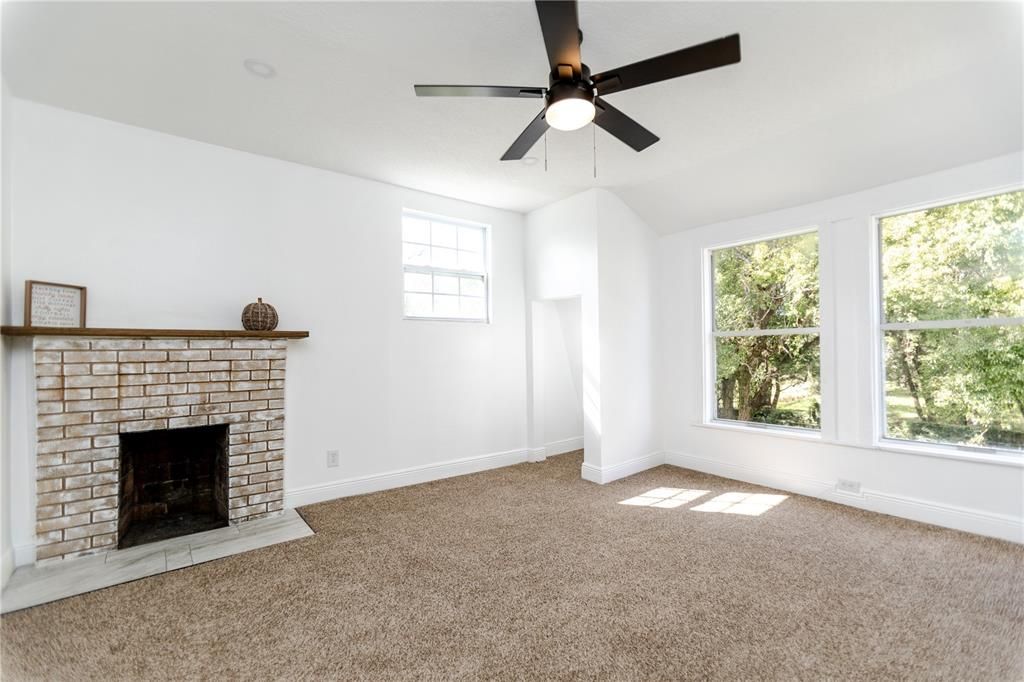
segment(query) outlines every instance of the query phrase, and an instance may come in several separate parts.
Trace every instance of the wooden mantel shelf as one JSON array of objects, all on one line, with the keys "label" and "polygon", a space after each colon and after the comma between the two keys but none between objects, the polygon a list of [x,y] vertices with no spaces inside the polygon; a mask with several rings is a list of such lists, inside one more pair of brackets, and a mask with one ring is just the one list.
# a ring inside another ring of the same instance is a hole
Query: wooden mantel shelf
[{"label": "wooden mantel shelf", "polygon": [[113,328],[34,327],[13,325],[0,327],[0,333],[5,336],[58,336],[103,337],[162,338],[216,338],[220,339],[233,338],[298,339],[310,337],[307,330],[291,331],[272,331],[173,329]]}]

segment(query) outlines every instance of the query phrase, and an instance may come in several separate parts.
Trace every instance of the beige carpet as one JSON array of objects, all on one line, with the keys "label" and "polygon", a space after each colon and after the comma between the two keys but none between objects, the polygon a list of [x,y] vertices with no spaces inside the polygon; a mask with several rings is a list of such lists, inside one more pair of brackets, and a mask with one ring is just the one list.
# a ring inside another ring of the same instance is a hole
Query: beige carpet
[{"label": "beige carpet", "polygon": [[[2,618],[2,679],[204,679],[575,678],[638,679],[897,679],[1020,680],[1024,677],[1024,549],[1011,544],[908,522],[793,495],[758,516],[693,510],[721,493],[764,489],[666,466],[602,487],[579,480],[579,453],[551,460],[307,507],[301,511],[318,535],[11,614]],[[617,504],[656,487],[709,490],[710,494],[672,509]]]}]

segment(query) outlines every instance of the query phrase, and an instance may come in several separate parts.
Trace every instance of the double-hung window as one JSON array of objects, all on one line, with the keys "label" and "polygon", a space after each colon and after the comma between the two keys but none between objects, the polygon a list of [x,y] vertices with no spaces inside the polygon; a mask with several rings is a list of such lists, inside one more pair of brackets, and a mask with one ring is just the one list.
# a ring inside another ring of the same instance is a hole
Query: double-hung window
[{"label": "double-hung window", "polygon": [[712,250],[710,256],[712,294],[709,374],[714,384],[714,393],[708,397],[712,419],[796,428],[820,429],[820,336],[818,235],[814,231]]},{"label": "double-hung window", "polygon": [[880,250],[882,357],[884,412],[883,438],[971,447],[1024,450],[1024,192],[1016,191],[879,218],[878,227]]},{"label": "double-hung window", "polygon": [[488,226],[408,211],[404,211],[402,224],[404,285],[404,310],[406,318],[487,322],[489,320],[487,256]]}]

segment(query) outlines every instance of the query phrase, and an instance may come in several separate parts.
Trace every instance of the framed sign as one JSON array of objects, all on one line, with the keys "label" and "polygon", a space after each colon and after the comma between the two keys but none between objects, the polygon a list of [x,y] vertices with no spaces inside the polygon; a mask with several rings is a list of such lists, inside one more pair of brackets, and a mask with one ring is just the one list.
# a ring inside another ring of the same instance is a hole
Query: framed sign
[{"label": "framed sign", "polygon": [[59,327],[84,328],[86,321],[86,287],[66,284],[27,280],[25,286],[25,326],[38,327]]}]

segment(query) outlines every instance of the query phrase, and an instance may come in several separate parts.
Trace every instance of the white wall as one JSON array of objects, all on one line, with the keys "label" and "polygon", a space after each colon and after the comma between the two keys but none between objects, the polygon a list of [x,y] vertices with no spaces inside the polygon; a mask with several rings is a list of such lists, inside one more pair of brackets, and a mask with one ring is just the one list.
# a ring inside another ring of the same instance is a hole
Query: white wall
[{"label": "white wall", "polygon": [[580,331],[581,306],[579,298],[543,302],[538,308],[539,315],[543,315],[544,331],[539,365],[543,374],[543,421],[545,455],[550,456],[582,448],[583,433],[582,392],[582,341]]},{"label": "white wall", "polygon": [[552,300],[579,299],[580,364],[583,422],[583,442],[585,462],[600,467],[602,437],[597,236],[597,202],[593,191],[587,191],[529,213],[526,218],[526,271],[528,308],[527,331],[528,437],[532,460],[544,459],[546,449],[544,372],[542,361],[547,336],[545,308]]},{"label": "white wall", "polygon": [[[14,567],[14,557],[10,508],[10,491],[12,486],[9,430],[6,416],[10,405],[7,381],[8,341],[5,337],[0,337],[0,586],[5,585]],[[11,156],[8,141],[13,133],[10,112],[10,95],[5,82],[0,79],[0,227],[0,291],[7,291],[10,286],[10,252],[9,245]],[[5,319],[9,308],[7,296],[2,296],[0,302],[0,318]]]},{"label": "white wall", "polygon": [[[878,400],[872,379],[875,372],[872,332],[877,304],[872,293],[873,216],[885,212],[1015,186],[1024,182],[1024,158],[1015,154],[804,206],[707,226],[666,237],[659,242],[662,298],[661,364],[663,369],[661,423],[668,462],[736,478],[769,484],[870,509],[967,530],[1021,541],[1024,512],[1024,458],[1013,464],[911,453],[876,447],[874,428]],[[819,226],[822,278],[822,432],[820,440],[802,439],[764,432],[702,425],[702,250],[721,244],[757,238],[806,226]],[[863,496],[839,494],[833,489],[838,477],[861,482]]]},{"label": "white wall", "polygon": [[657,236],[625,203],[609,192],[602,190],[596,194],[598,209],[598,264],[600,303],[600,331],[603,432],[602,480],[618,477],[606,472],[633,473],[655,463],[662,448],[656,426],[656,386],[655,351],[658,281]]},{"label": "white wall", "polygon": [[[12,207],[9,231],[12,287],[5,289],[5,324],[21,320],[21,281],[39,279],[87,285],[89,326],[132,327],[238,328],[241,308],[259,295],[278,308],[283,329],[310,329],[310,339],[290,343],[287,382],[286,502],[304,502],[525,459],[526,432],[523,216],[165,135],[15,99],[14,104]],[[492,324],[403,321],[400,222],[403,206],[492,224]],[[31,542],[31,454],[34,429],[25,389],[27,352],[12,354],[15,441],[10,452],[15,478],[15,544]],[[498,453],[481,463],[436,467],[440,463]],[[341,450],[340,468],[326,468],[326,450]],[[415,467],[428,467],[419,475],[381,476]],[[361,485],[343,482],[368,477]]]},{"label": "white wall", "polygon": [[[660,445],[656,428],[655,343],[657,288],[656,236],[624,203],[605,189],[593,189],[527,214],[527,297],[534,301],[580,296],[581,306],[582,383],[584,426],[584,478],[603,483],[660,463]],[[543,315],[533,314],[529,322],[535,348],[543,330]],[[543,422],[543,414],[531,409],[531,424]],[[531,392],[536,395],[539,383],[532,377]]]}]

